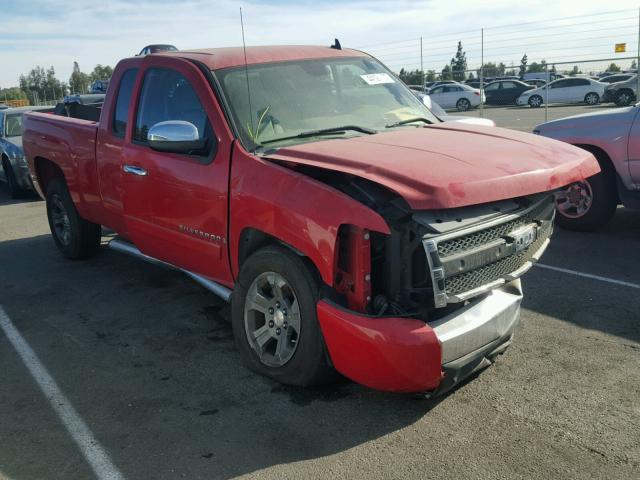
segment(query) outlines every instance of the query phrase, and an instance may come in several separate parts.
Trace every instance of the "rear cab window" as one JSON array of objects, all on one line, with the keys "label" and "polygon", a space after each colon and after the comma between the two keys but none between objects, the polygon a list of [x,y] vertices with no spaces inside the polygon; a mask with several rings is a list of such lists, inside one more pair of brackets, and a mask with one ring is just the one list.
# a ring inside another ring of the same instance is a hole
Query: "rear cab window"
[{"label": "rear cab window", "polygon": [[126,132],[129,109],[130,102],[135,81],[138,71],[137,67],[125,71],[120,81],[113,117],[112,129],[112,133],[116,136],[124,138]]}]

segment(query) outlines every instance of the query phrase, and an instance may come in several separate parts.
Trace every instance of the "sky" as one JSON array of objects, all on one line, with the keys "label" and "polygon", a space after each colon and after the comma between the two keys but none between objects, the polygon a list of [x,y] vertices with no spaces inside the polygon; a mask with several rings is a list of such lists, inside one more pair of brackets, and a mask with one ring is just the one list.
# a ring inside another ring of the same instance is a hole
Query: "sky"
[{"label": "sky", "polygon": [[[396,71],[403,65],[414,69],[420,65],[419,38],[423,38],[423,62],[425,68],[441,68],[454,54],[458,39],[467,45],[470,66],[480,63],[480,28],[485,27],[485,59],[516,63],[525,51],[534,51],[528,58],[582,59],[605,55],[613,56],[613,42],[628,42],[628,49],[635,55],[638,39],[638,3],[622,0],[607,4],[599,0],[563,1],[461,0],[445,1],[367,0],[281,0],[129,0],[0,0],[0,87],[17,86],[19,75],[38,65],[45,67],[53,66],[59,79],[67,82],[75,60],[83,71],[90,72],[96,64],[115,65],[119,59],[134,55],[146,44],[169,43],[185,49],[240,45],[242,41],[239,18],[239,7],[244,11],[246,45],[285,44],[311,44],[330,45],[337,36],[344,47],[356,47],[372,52]],[[591,15],[608,10],[608,15]],[[552,20],[564,17],[573,17],[564,21]]]}]

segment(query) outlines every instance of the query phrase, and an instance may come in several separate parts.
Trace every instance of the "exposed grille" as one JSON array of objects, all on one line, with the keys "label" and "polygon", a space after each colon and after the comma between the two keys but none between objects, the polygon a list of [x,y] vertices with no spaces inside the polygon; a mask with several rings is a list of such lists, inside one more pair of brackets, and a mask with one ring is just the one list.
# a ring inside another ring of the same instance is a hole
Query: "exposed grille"
[{"label": "exposed grille", "polygon": [[[509,220],[501,222],[497,219],[475,227],[462,230],[457,237],[454,232],[423,239],[431,272],[435,306],[444,307],[449,303],[463,301],[484,291],[492,285],[521,274],[523,268],[543,246],[553,231],[554,204],[552,194],[541,199],[532,207],[508,214]],[[525,246],[528,236],[535,234],[532,244]]]},{"label": "exposed grille", "polygon": [[449,255],[456,254],[461,252],[490,242],[506,235],[510,232],[535,220],[539,220],[542,212],[548,204],[544,202],[525,215],[514,220],[466,235],[438,243],[438,252],[441,257],[445,257]]},{"label": "exposed grille", "polygon": [[[522,251],[498,261],[469,272],[446,278],[445,283],[445,292],[449,295],[454,295],[475,289],[491,282],[517,270],[525,264],[542,245],[551,233],[551,224],[549,223],[545,228],[540,230],[538,238],[529,247]],[[505,234],[517,227],[519,223],[515,223]]]}]

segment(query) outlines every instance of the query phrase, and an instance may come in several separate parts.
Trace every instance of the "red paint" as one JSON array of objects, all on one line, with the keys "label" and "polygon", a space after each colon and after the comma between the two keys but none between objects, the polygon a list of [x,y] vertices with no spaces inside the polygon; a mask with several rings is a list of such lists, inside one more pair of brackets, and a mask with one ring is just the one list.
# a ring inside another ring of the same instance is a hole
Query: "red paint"
[{"label": "red paint", "polygon": [[336,261],[336,269],[335,288],[338,293],[345,295],[348,307],[353,310],[366,313],[368,304],[371,299],[371,258],[370,231],[351,225],[346,225],[342,227],[342,236],[338,238]]},{"label": "red paint", "polygon": [[422,321],[412,319],[367,317],[343,310],[324,301],[320,301],[317,308],[319,321],[334,367],[345,376],[363,385],[380,390],[399,392],[421,392],[433,390],[439,385],[442,379],[440,344],[433,330]]},{"label": "red paint", "polygon": [[280,160],[345,172],[365,178],[385,186],[399,194],[415,209],[432,209],[451,208],[478,204],[556,189],[599,172],[598,164],[590,153],[560,142],[505,129],[469,125],[453,126],[445,123],[421,128],[407,127],[406,129],[345,139],[328,140],[282,148],[272,155]]}]

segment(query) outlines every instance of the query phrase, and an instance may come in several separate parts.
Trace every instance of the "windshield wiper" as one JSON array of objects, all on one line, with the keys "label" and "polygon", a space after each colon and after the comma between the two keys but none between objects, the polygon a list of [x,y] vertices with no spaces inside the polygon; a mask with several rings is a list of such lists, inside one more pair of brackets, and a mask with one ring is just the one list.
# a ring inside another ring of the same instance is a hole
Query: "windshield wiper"
[{"label": "windshield wiper", "polygon": [[339,133],[343,133],[347,131],[355,131],[368,134],[374,134],[378,132],[376,130],[365,127],[354,125],[346,125],[344,126],[334,127],[322,129],[305,131],[295,135],[265,140],[260,142],[262,145],[287,140],[301,138],[306,138]]},{"label": "windshield wiper", "polygon": [[425,123],[428,124],[432,124],[434,123],[430,120],[424,117],[415,117],[408,119],[404,120],[391,124],[386,125],[385,128],[391,128],[399,126],[401,126],[420,121]]}]

